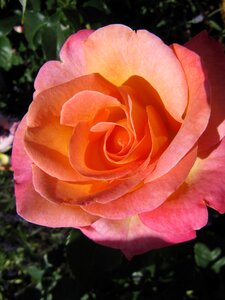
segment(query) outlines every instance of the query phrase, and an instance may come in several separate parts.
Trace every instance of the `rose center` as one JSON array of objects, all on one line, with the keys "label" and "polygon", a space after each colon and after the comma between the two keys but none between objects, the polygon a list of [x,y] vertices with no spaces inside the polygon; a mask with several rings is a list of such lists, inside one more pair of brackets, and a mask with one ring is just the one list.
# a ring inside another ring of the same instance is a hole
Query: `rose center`
[{"label": "rose center", "polygon": [[120,126],[115,126],[115,127],[112,132],[108,138],[106,146],[108,152],[114,154],[118,154],[128,145],[129,141],[129,136],[127,130]]}]

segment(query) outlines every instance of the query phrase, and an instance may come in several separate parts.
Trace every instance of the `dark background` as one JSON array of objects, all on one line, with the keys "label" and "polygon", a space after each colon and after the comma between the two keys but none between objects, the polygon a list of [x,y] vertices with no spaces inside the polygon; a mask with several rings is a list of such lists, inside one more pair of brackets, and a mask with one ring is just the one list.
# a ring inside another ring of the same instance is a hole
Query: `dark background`
[{"label": "dark background", "polygon": [[[99,246],[88,240],[76,230],[64,229],[53,229],[32,225],[16,216],[13,192],[12,171],[0,172],[0,300],[26,299],[33,300],[89,300],[94,299],[149,300],[185,300],[192,299],[215,300],[225,300],[225,216],[221,216],[211,210],[208,225],[197,233],[197,239],[178,245],[150,252],[136,257],[131,261],[127,261],[119,251]],[[56,59],[62,44],[71,33],[84,28],[96,28],[113,23],[123,23],[135,29],[147,29],[161,37],[168,44],[174,42],[183,43],[204,29],[223,44],[225,40],[224,22],[225,18],[225,4],[216,0],[190,1],[168,0],[162,1],[132,0],[92,0],[88,1],[74,0],[46,0],[11,1],[0,0],[0,111],[6,115],[20,119],[25,113],[32,99],[33,82],[39,68],[47,60]]]}]

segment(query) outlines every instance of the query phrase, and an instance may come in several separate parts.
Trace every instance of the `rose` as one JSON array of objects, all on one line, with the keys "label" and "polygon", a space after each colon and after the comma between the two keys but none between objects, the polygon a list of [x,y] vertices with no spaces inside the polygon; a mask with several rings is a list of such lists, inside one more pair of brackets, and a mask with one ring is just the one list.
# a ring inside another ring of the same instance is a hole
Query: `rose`
[{"label": "rose", "polygon": [[184,46],[177,45],[167,46],[156,36],[144,30],[135,32],[126,26],[118,25],[110,25],[95,31],[83,30],[71,36],[65,43],[60,53],[60,61],[50,61],[43,65],[36,78],[34,99],[16,134],[13,152],[13,163],[18,214],[30,222],[52,227],[77,227],[86,235],[98,243],[122,250],[128,258],[152,249],[189,240],[195,237],[195,232],[207,223],[207,205],[222,213],[225,211],[225,142],[223,138],[225,131],[224,77],[225,65],[222,47],[203,31]]}]

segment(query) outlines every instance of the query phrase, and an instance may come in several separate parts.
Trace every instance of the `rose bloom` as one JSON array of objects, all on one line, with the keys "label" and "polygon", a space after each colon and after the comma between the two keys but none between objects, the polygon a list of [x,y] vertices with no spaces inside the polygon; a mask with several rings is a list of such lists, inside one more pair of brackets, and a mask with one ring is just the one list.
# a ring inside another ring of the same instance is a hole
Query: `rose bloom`
[{"label": "rose bloom", "polygon": [[224,89],[225,85],[225,61],[222,47],[203,31],[183,46],[176,44],[167,47],[156,35],[144,30],[134,31],[124,25],[110,25],[94,31],[82,30],[69,37],[60,51],[60,61],[49,61],[42,66],[36,78],[34,98],[16,133],[13,152],[13,165],[15,180],[15,190],[18,214],[31,223],[52,227],[72,227],[80,229],[89,238],[102,245],[121,249],[127,258],[157,248],[186,241],[194,238],[197,230],[201,228],[207,223],[208,216],[207,205],[223,214],[225,207],[225,115]]}]

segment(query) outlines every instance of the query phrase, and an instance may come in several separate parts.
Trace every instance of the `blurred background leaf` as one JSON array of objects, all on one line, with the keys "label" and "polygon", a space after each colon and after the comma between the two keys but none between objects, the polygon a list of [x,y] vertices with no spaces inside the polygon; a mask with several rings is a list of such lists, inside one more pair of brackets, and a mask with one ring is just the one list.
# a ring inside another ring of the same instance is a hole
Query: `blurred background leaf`
[{"label": "blurred background leaf", "polygon": [[2,67],[6,71],[10,69],[12,64],[12,56],[13,52],[12,47],[10,41],[7,37],[3,36],[0,36],[0,67]]},{"label": "blurred background leaf", "polygon": [[27,4],[27,0],[19,0],[20,4],[21,2],[22,8],[22,24],[23,22],[25,13]]}]

